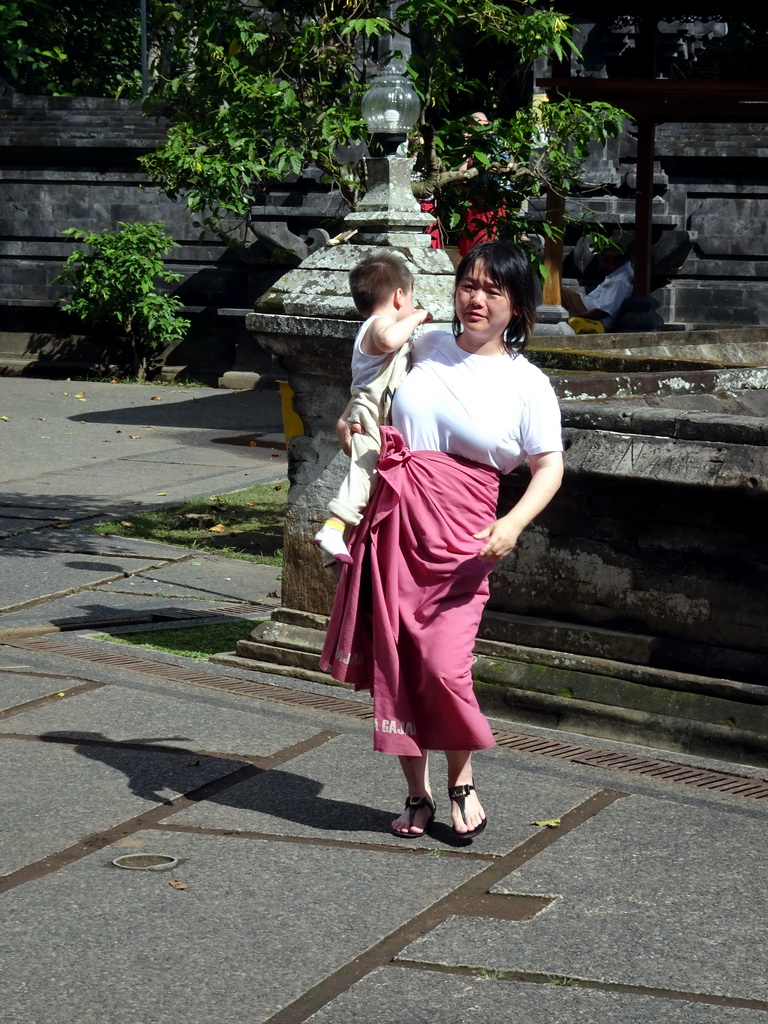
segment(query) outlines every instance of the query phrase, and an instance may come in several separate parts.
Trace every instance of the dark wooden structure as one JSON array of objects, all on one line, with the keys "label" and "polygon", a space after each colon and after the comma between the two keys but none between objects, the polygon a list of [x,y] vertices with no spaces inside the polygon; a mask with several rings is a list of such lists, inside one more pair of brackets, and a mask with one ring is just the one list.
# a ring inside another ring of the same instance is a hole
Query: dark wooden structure
[{"label": "dark wooden structure", "polygon": [[[698,6],[680,0],[672,10],[654,0],[640,4],[620,1],[616,4],[596,3],[587,5],[592,16],[603,24],[606,36],[620,31],[632,36],[631,55],[615,57],[598,70],[573,57],[553,67],[548,77],[539,77],[536,85],[550,96],[568,96],[584,101],[606,101],[627,111],[633,121],[637,144],[636,169],[634,263],[636,296],[647,297],[651,291],[652,205],[657,126],[664,124],[768,124],[768,81],[735,81],[669,78],[662,56],[665,44],[669,50],[670,27],[693,32],[697,25],[699,36],[706,36],[706,29],[719,23],[725,33],[728,11],[704,24]],[[545,257],[551,277],[543,301],[558,304],[562,254],[550,243]],[[562,200],[551,193],[548,199],[548,219],[555,224],[561,216]],[[581,6],[573,11],[574,15],[585,12]]]}]

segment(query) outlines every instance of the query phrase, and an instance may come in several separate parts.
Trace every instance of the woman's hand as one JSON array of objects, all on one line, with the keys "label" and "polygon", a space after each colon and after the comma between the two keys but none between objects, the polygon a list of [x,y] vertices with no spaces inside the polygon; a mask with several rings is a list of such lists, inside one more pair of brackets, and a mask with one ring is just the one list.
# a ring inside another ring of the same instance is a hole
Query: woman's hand
[{"label": "woman's hand", "polygon": [[347,456],[351,456],[351,437],[353,432],[363,433],[362,427],[357,423],[350,423],[348,418],[351,413],[353,404],[353,399],[351,398],[338,420],[336,426],[336,433],[341,448]]},{"label": "woman's hand", "polygon": [[511,521],[506,517],[502,517],[494,522],[488,527],[473,536],[474,539],[487,541],[478,553],[477,557],[482,560],[487,560],[495,563],[511,552],[516,546],[522,527]]},{"label": "woman's hand", "polygon": [[548,504],[558,489],[562,480],[563,470],[562,452],[549,452],[529,456],[531,479],[523,495],[511,511],[477,534],[473,535],[473,539],[487,541],[476,556],[482,560],[497,562],[515,548],[520,534]]}]

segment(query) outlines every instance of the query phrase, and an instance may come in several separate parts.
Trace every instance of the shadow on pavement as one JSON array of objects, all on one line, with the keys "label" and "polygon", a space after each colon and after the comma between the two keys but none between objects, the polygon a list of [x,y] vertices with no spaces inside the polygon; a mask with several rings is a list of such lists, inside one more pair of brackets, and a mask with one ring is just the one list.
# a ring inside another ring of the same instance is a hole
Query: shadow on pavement
[{"label": "shadow on pavement", "polygon": [[[321,796],[324,784],[315,779],[278,769],[256,770],[256,776],[206,799],[210,803],[258,813],[311,828],[332,832],[370,832],[376,835],[389,834],[390,824],[399,812],[387,811],[354,802],[327,799]],[[138,797],[156,803],[171,802],[160,793],[167,785],[177,789],[179,760],[186,757],[186,766],[202,760],[210,762],[216,755],[205,755],[192,749],[164,745],[164,741],[186,739],[186,737],[148,737],[117,741],[95,732],[49,732],[39,736],[42,741],[70,745],[83,757],[100,762],[125,774],[130,791]],[[430,838],[452,847],[465,847],[472,842],[457,836],[449,825],[434,821],[429,830]],[[244,763],[234,758],[229,763],[233,766]],[[249,830],[245,820],[242,829]],[[258,826],[252,831],[262,831]]]},{"label": "shadow on pavement", "polygon": [[282,431],[282,423],[279,392],[272,386],[235,392],[223,390],[216,394],[195,393],[194,389],[185,389],[189,397],[163,404],[163,392],[173,390],[159,387],[155,393],[150,385],[147,389],[149,399],[146,404],[134,407],[116,406],[114,410],[92,412],[80,410],[68,419],[79,422],[166,427],[247,432],[270,431]]},{"label": "shadow on pavement", "polygon": [[[357,803],[324,799],[320,794],[324,786],[316,780],[296,774],[278,770],[256,771],[260,773],[248,783],[242,783],[211,798],[209,802],[248,811],[253,811],[314,828],[330,831],[387,831],[394,814]],[[147,737],[116,741],[98,732],[50,732],[40,735],[41,741],[74,746],[75,751],[83,757],[100,762],[125,774],[130,793],[154,803],[170,802],[160,793],[167,785],[177,787],[179,759],[209,761],[216,755],[204,755],[192,749],[165,745],[168,740],[183,740],[187,737]],[[233,771],[241,763],[234,759],[230,762]],[[159,754],[173,757],[153,757]]]}]

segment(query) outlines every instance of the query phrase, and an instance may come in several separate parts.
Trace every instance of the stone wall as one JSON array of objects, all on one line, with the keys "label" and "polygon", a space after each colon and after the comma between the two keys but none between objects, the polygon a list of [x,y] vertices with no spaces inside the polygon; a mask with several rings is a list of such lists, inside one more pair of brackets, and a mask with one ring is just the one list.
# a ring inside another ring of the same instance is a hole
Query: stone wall
[{"label": "stone wall", "polygon": [[[768,653],[768,634],[765,629],[768,582],[768,541],[764,527],[768,513],[768,495],[745,488],[719,491],[702,483],[643,480],[613,470],[606,456],[603,474],[590,473],[571,456],[564,487],[548,511],[521,538],[518,551],[499,565],[492,575],[491,610],[652,637],[658,664],[709,675],[718,649]],[[504,485],[503,502],[510,505],[525,482],[514,478]],[[584,654],[607,656],[595,646]],[[732,663],[722,674],[738,672]],[[592,437],[589,444],[597,447],[600,437]]]},{"label": "stone wall", "polygon": [[693,248],[669,290],[666,307],[669,320],[680,321],[768,324],[768,173],[764,159],[768,148],[768,125],[662,125],[657,132],[657,157],[669,184],[662,198],[668,215],[692,234]]},{"label": "stone wall", "polygon": [[[0,373],[75,372],[105,369],[114,355],[115,339],[84,334],[81,323],[57,310],[63,287],[53,282],[73,244],[60,233],[69,226],[94,231],[116,228],[118,222],[161,222],[178,244],[168,257],[168,268],[183,275],[182,283],[173,289],[184,301],[193,324],[187,340],[164,355],[167,363],[212,380],[236,363],[239,348],[268,366],[269,359],[257,350],[243,325],[244,313],[285,268],[270,261],[268,252],[248,265],[215,236],[201,233],[183,202],[173,202],[150,184],[137,159],[163,142],[164,125],[142,117],[137,104],[98,98],[64,99],[11,95],[0,99]],[[240,315],[221,316],[220,311],[234,311]]]},{"label": "stone wall", "polygon": [[[521,537],[517,550],[496,567],[491,577],[491,599],[481,635],[511,644],[560,651],[564,656],[607,658],[707,676],[761,681],[768,661],[768,530],[768,400],[764,370],[695,370],[676,367],[674,357],[665,357],[667,368],[659,372],[558,375],[553,378],[562,403],[566,452],[566,481],[552,504]],[[318,614],[329,613],[335,585],[312,548],[312,537],[345,470],[345,457],[339,454],[328,411],[344,407],[349,380],[349,348],[358,323],[346,318],[327,319],[255,313],[248,320],[265,345],[278,354],[296,392],[295,404],[308,432],[290,443],[291,496],[285,542],[283,601],[287,608]],[[526,487],[527,471],[523,469],[502,480],[500,510],[506,512]],[[354,247],[341,247],[334,255],[342,269],[355,261]],[[612,380],[622,399],[610,398]]]},{"label": "stone wall", "polygon": [[[657,127],[654,179],[653,292],[666,323],[706,325],[762,325],[768,323],[768,224],[767,213],[768,169],[764,157],[768,147],[768,125],[724,125],[670,124]],[[624,135],[593,156],[587,170],[588,179],[603,186],[570,205],[575,215],[585,206],[601,218],[608,231],[632,245],[635,214],[635,138],[630,125]],[[576,246],[564,265],[565,276],[586,280],[589,288],[598,279],[599,267],[596,259],[586,260],[583,247]]]}]

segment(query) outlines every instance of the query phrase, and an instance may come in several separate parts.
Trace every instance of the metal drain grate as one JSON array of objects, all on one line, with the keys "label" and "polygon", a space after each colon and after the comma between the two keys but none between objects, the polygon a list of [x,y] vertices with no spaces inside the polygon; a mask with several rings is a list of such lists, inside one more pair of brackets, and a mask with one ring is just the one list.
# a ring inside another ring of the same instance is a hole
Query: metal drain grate
[{"label": "metal drain grate", "polygon": [[607,751],[603,749],[577,745],[520,734],[514,734],[497,731],[495,735],[498,745],[523,752],[540,754],[581,764],[672,781],[704,789],[761,799],[768,799],[768,782],[762,780],[712,771],[636,755]]},{"label": "metal drain grate", "polygon": [[[203,671],[190,670],[183,667],[85,647],[80,647],[44,636],[4,641],[5,646],[41,652],[119,668],[241,695],[250,696],[295,707],[326,711],[365,720],[374,718],[370,705],[334,696],[325,696]],[[494,736],[499,746],[525,753],[537,754],[595,767],[641,775],[714,791],[758,799],[768,799],[768,782],[755,778],[722,773],[666,761],[529,735],[494,730]]]},{"label": "metal drain grate", "polygon": [[374,718],[370,705],[344,699],[309,693],[209,672],[191,670],[184,667],[117,653],[105,652],[95,648],[79,647],[44,636],[4,641],[5,646],[35,651],[99,664],[242,695],[255,697],[280,703],[317,710],[324,710],[365,720]]}]

